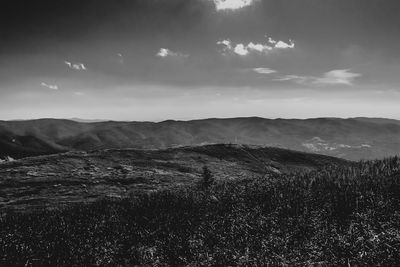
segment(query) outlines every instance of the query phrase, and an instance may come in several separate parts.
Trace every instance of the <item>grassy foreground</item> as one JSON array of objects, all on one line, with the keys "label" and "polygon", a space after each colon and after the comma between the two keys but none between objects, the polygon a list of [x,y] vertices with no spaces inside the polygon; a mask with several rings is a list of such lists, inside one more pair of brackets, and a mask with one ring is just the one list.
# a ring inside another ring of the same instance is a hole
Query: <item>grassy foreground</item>
[{"label": "grassy foreground", "polygon": [[246,180],[214,183],[206,188],[199,186],[156,192],[119,200],[105,200],[90,204],[64,208],[59,210],[3,214],[0,218],[0,266],[220,266],[285,266],[289,265],[344,266],[400,266],[400,161],[397,157],[380,161],[361,162],[353,166],[341,167],[333,166],[305,174],[273,175],[255,180]]}]

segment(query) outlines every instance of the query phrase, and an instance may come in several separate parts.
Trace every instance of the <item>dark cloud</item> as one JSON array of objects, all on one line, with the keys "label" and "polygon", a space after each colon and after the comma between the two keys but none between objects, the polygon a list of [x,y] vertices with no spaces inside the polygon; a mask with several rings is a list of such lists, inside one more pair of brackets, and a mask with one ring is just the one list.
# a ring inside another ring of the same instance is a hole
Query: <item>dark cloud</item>
[{"label": "dark cloud", "polygon": [[90,41],[93,37],[96,41],[109,38],[119,38],[122,42],[135,37],[151,36],[155,34],[180,34],[184,31],[194,27],[197,21],[202,15],[206,9],[211,9],[210,5],[203,1],[185,0],[172,0],[168,1],[146,0],[61,0],[57,1],[47,0],[26,1],[22,0],[4,0],[1,5],[0,18],[0,35],[2,39],[8,41],[8,45],[15,44],[23,47],[27,40],[41,43],[44,38],[46,42],[57,42]]}]

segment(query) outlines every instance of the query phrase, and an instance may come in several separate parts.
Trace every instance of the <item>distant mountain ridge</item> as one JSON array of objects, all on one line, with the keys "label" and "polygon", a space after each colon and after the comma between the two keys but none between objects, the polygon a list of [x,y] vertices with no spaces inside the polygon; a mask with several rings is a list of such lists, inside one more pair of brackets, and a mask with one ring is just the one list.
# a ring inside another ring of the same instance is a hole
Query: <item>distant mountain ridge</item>
[{"label": "distant mountain ridge", "polygon": [[0,157],[9,156],[15,158],[73,150],[91,150],[113,148],[159,149],[171,147],[220,143],[232,143],[279,147],[308,152],[323,154],[353,160],[381,158],[400,154],[400,121],[390,119],[368,118],[352,118],[348,119],[332,118],[298,119],[268,119],[256,117],[247,118],[209,119],[186,121],[179,121],[169,120],[161,122],[129,122],[107,121],[87,123],[61,119],[44,119],[21,121],[0,121]]}]

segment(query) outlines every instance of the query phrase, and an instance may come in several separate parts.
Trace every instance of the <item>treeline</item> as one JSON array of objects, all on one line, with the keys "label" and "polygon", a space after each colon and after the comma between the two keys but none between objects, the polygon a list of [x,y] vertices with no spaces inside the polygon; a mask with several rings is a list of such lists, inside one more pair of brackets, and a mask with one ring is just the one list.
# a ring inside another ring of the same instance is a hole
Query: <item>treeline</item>
[{"label": "treeline", "polygon": [[107,199],[91,204],[67,207],[58,210],[22,213],[5,213],[0,220],[0,266],[221,266],[286,266],[291,265],[306,266],[400,266],[400,159],[395,157],[383,160],[361,162],[344,166],[331,165],[314,172],[293,174],[273,174],[254,180],[215,182],[213,175],[206,167],[203,171],[204,180],[197,186],[173,189],[133,196],[128,199],[116,200]]}]

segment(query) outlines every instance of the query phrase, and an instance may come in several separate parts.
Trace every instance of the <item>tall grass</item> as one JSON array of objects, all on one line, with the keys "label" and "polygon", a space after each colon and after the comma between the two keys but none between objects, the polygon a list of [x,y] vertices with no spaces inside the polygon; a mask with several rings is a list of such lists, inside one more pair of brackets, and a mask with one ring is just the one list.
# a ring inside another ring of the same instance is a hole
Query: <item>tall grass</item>
[{"label": "tall grass", "polygon": [[119,201],[107,200],[55,210],[30,213],[11,213],[3,215],[0,220],[0,266],[218,266],[285,266],[289,265],[344,266],[400,266],[400,161],[397,157],[383,160],[363,162],[344,167],[330,166],[315,172],[282,175],[272,174],[259,179],[215,183],[209,187],[200,186],[178,188],[134,196]]}]

